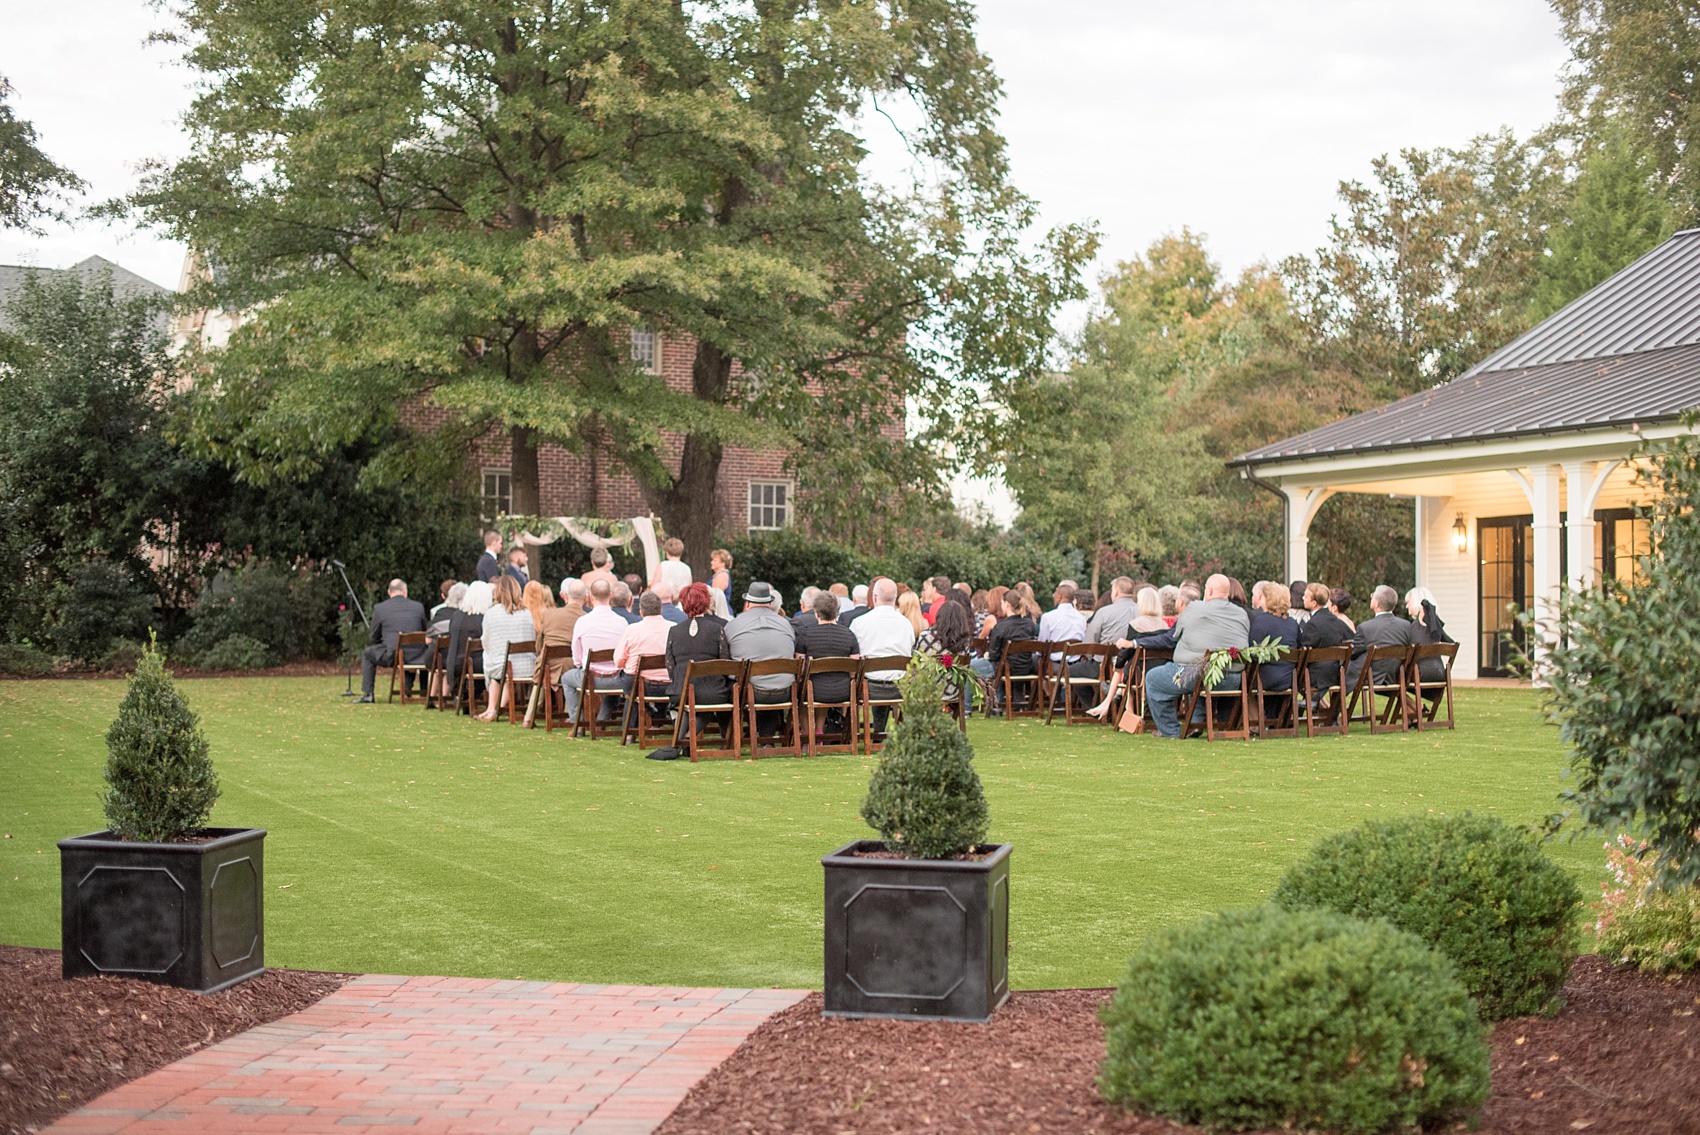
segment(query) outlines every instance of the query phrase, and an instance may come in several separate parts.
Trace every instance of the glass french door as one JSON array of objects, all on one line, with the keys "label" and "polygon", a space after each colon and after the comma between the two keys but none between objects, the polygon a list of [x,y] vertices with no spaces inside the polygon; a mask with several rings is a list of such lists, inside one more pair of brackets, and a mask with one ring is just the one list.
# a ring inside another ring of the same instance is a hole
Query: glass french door
[{"label": "glass french door", "polygon": [[1480,629],[1479,673],[1486,678],[1510,676],[1512,658],[1525,646],[1525,629],[1509,610],[1514,603],[1519,610],[1527,610],[1533,605],[1533,546],[1532,515],[1482,518],[1478,522]]}]

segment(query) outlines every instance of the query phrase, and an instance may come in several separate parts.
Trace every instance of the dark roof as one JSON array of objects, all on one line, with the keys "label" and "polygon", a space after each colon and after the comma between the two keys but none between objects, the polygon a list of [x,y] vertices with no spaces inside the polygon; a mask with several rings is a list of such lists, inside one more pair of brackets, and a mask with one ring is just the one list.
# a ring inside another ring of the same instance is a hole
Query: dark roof
[{"label": "dark roof", "polygon": [[[67,269],[47,269],[28,266],[0,265],[0,330],[10,330],[10,325],[5,310],[11,294],[21,285],[24,278],[33,272],[46,278],[65,273],[74,273],[87,280],[105,271],[110,271],[115,293],[122,297],[137,295],[173,295],[172,289],[157,284],[99,256],[91,256]],[[162,312],[157,321],[162,330],[167,326],[169,316]]]},{"label": "dark roof", "polygon": [[1454,442],[1595,429],[1672,419],[1700,406],[1700,229],[1691,229],[1671,238],[1456,379],[1393,403],[1254,450],[1232,460],[1229,465],[1252,465],[1321,455],[1417,448]]}]

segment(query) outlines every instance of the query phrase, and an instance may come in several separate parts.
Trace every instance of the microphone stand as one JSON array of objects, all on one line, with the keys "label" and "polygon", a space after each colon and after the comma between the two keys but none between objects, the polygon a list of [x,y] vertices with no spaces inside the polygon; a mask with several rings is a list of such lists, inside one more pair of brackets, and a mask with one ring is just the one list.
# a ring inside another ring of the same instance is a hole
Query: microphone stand
[{"label": "microphone stand", "polygon": [[[341,561],[334,560],[330,562],[338,571],[349,597],[367,630],[370,631],[370,623],[356,594],[345,572],[345,566]],[[345,692],[342,696],[351,698],[355,696],[352,686],[352,662],[353,656],[351,652],[347,658],[347,679]]]}]

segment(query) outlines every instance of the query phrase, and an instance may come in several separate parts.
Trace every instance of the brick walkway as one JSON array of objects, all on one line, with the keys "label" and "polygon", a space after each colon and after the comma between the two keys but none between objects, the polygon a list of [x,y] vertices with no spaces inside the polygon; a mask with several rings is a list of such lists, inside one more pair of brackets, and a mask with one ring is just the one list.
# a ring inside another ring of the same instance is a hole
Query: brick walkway
[{"label": "brick walkway", "polygon": [[390,1132],[400,1127],[419,1133],[643,1135],[658,1126],[695,1082],[728,1056],[761,1021],[805,995],[801,992],[606,986],[424,977],[364,976],[309,1009],[213,1046],[102,1096],[48,1129],[61,1135],[179,1135],[240,1132],[323,1133]]}]

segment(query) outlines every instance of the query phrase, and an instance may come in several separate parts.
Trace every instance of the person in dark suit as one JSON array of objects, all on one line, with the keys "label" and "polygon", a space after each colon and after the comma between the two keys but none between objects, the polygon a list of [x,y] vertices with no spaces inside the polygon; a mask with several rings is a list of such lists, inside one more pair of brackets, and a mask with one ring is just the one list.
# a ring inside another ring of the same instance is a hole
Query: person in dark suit
[{"label": "person in dark suit", "polygon": [[838,623],[842,626],[848,627],[854,619],[867,612],[868,585],[859,584],[852,591],[850,600],[846,602],[841,602],[837,619]]},{"label": "person in dark suit", "polygon": [[476,580],[488,583],[502,571],[501,559],[502,539],[497,531],[486,531],[484,535],[484,551],[479,558],[476,568]]},{"label": "person in dark suit", "polygon": [[[796,649],[806,658],[855,658],[860,650],[858,641],[851,630],[837,622],[838,598],[829,592],[818,592],[814,599],[812,610],[808,611],[810,622],[796,626]],[[851,675],[845,674],[826,674],[812,680],[815,697],[822,702],[841,702],[849,700]],[[840,711],[831,710],[825,723],[816,723],[817,728],[824,724],[828,730],[836,732],[844,728]]]},{"label": "person in dark suit", "polygon": [[[426,628],[426,612],[422,604],[408,598],[405,581],[393,579],[388,586],[388,598],[375,606],[372,612],[370,643],[361,654],[362,680],[362,695],[357,701],[361,703],[373,703],[376,668],[394,664],[399,636],[403,633],[423,632]],[[422,644],[405,656],[408,663],[423,662],[430,650],[429,644]],[[411,685],[411,677],[403,680]]]},{"label": "person in dark suit", "polygon": [[524,546],[518,546],[509,551],[509,563],[505,573],[515,579],[522,590],[530,580],[528,572],[528,554]]},{"label": "person in dark suit", "polygon": [[[1248,641],[1254,645],[1271,637],[1288,650],[1298,650],[1300,625],[1289,616],[1290,593],[1286,585],[1267,583],[1254,594]],[[1264,690],[1274,692],[1291,690],[1293,683],[1293,665],[1289,662],[1272,662],[1259,665],[1259,676]]]},{"label": "person in dark suit", "polygon": [[[1399,600],[1397,592],[1386,584],[1376,587],[1370,598],[1371,617],[1360,623],[1353,638],[1353,659],[1348,669],[1347,680],[1348,689],[1355,686],[1361,674],[1364,660],[1370,648],[1376,646],[1393,646],[1408,647],[1412,641],[1410,623],[1393,612]],[[1374,663],[1373,679],[1378,686],[1397,682],[1403,662],[1403,658],[1383,658]]]},{"label": "person in dark suit", "polygon": [[[1302,647],[1335,647],[1351,642],[1354,631],[1329,608],[1331,590],[1325,583],[1313,582],[1307,585],[1304,602],[1310,617],[1300,625],[1299,642]],[[1341,679],[1337,667],[1327,663],[1317,663],[1309,667],[1310,679],[1319,700],[1323,692]]]}]

